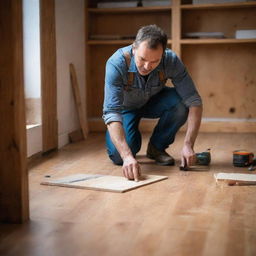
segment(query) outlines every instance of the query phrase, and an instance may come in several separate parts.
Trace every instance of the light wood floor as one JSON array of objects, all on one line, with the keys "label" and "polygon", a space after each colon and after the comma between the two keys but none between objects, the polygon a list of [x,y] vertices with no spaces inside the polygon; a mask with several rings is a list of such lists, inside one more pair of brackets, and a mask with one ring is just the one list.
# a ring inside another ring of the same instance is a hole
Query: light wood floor
[{"label": "light wood floor", "polygon": [[[212,163],[209,169],[197,169],[187,172],[178,171],[179,162],[173,167],[158,166],[144,156],[149,135],[143,135],[143,146],[138,158],[142,165],[142,172],[147,174],[168,175],[169,179],[122,194],[116,193],[47,186],[39,185],[45,175],[56,177],[72,173],[91,173],[115,175],[121,175],[121,167],[112,165],[105,152],[103,134],[91,134],[87,141],[69,145],[59,151],[38,161],[31,166],[29,175],[30,183],[30,212],[31,220],[28,224],[20,225],[0,225],[0,255],[53,256],[65,255],[84,256],[96,256],[157,255],[161,256],[168,255],[190,255],[194,256],[205,255],[219,256],[226,255],[256,255],[256,186],[238,186],[216,185],[213,174],[217,172],[248,172],[246,168],[233,168],[232,163],[232,151],[236,149],[246,149],[256,153],[256,134],[200,134],[195,148],[198,153],[208,148],[212,148]],[[178,160],[184,136],[181,132],[177,137],[174,145],[167,150]]]}]

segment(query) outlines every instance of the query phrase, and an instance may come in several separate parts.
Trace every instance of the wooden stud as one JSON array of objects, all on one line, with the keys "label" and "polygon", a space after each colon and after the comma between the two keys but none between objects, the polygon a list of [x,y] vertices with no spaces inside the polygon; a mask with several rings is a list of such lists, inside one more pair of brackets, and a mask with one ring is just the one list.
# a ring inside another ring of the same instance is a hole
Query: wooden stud
[{"label": "wooden stud", "polygon": [[41,71],[42,113],[42,125],[43,147],[43,152],[49,151],[58,147],[58,140],[57,107],[57,85],[56,62],[56,49],[55,26],[55,7],[54,0],[40,0],[40,14],[41,36]]},{"label": "wooden stud", "polygon": [[0,148],[0,222],[19,223],[29,220],[28,182],[28,178],[26,156],[26,142],[25,119],[25,105],[24,96],[23,73],[22,21],[22,0],[2,0],[0,3],[0,28],[1,34],[0,47],[1,51],[0,66],[0,132],[1,139]]}]

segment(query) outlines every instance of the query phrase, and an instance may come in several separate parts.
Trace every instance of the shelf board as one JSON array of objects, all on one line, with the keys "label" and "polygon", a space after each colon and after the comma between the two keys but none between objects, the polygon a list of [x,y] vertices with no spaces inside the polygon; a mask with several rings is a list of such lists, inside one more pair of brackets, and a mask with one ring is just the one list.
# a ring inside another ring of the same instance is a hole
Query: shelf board
[{"label": "shelf board", "polygon": [[89,40],[87,41],[88,45],[111,45],[122,44],[126,44],[128,45],[133,43],[133,40],[129,40],[131,39],[127,40]]},{"label": "shelf board", "polygon": [[154,7],[139,7],[121,8],[88,8],[88,12],[91,13],[122,13],[139,12],[160,12],[171,11],[172,7],[171,6],[167,6],[161,7],[163,6],[157,7],[158,6]]},{"label": "shelf board", "polygon": [[[130,40],[130,39],[128,40],[88,40],[87,43],[89,45],[128,45],[133,43],[134,41],[135,40]],[[172,42],[173,41],[169,39],[168,42],[168,44],[171,44]]]},{"label": "shelf board", "polygon": [[181,39],[180,42],[182,44],[218,44],[235,43],[256,43],[256,39],[240,39],[226,38],[224,39]]},{"label": "shelf board", "polygon": [[231,8],[248,7],[256,7],[256,2],[251,1],[251,2],[232,3],[214,4],[189,4],[181,5],[181,9],[212,9],[227,8]]}]

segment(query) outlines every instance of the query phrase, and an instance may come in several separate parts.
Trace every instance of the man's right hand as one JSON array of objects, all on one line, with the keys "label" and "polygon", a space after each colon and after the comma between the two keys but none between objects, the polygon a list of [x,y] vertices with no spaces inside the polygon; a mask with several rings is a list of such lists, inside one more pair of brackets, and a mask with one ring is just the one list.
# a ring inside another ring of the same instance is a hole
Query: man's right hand
[{"label": "man's right hand", "polygon": [[134,157],[130,156],[129,156],[124,159],[123,160],[123,166],[122,168],[124,176],[128,179],[131,180],[139,181],[140,173],[140,166],[139,164]]}]

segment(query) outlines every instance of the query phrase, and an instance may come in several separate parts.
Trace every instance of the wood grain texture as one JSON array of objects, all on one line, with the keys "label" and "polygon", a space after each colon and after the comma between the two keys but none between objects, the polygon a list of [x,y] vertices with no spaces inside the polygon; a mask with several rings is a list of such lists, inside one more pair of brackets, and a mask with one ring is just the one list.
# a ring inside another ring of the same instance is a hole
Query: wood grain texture
[{"label": "wood grain texture", "polygon": [[183,60],[189,71],[202,97],[204,105],[204,111],[203,116],[209,118],[233,118],[256,119],[256,107],[255,109],[256,100],[254,95],[256,95],[256,74],[254,71],[256,64],[256,49],[255,44],[227,44],[223,45],[184,45],[182,48],[183,56]]},{"label": "wood grain texture", "polygon": [[203,256],[256,255],[256,194],[254,186],[240,186],[216,185],[214,174],[221,172],[247,173],[246,168],[232,167],[232,151],[241,147],[256,153],[256,134],[238,134],[234,133],[224,134],[219,133],[211,134],[200,133],[195,145],[196,152],[201,152],[210,147],[212,156],[212,162],[208,169],[183,172],[179,171],[179,156],[185,134],[180,132],[176,137],[174,144],[166,150],[177,160],[176,166],[158,166],[151,160],[146,158],[145,154],[150,134],[143,134],[142,147],[137,157],[141,165],[143,174],[168,176],[168,180],[125,193],[113,193],[39,185],[46,174],[55,179],[61,175],[70,175],[84,171],[91,174],[96,173],[104,175],[122,175],[121,167],[113,165],[106,155],[104,134],[90,134],[86,141],[70,144],[59,151],[34,163],[30,170],[30,188],[31,222],[27,225],[18,226],[0,225],[0,252],[4,255],[12,256],[21,255],[31,256],[38,255],[101,255],[110,256],[117,255],[128,256],[133,255],[137,256],[192,255]]},{"label": "wood grain texture", "polygon": [[46,152],[50,150],[58,148],[58,133],[57,114],[57,85],[56,62],[56,49],[55,26],[55,5],[54,0],[40,0],[40,23],[41,57],[41,83],[42,105],[42,125],[43,147],[43,152]]},{"label": "wood grain texture", "polygon": [[0,64],[0,135],[1,139],[0,148],[0,222],[18,223],[25,222],[29,217],[28,186],[28,179],[26,157],[26,142],[25,119],[25,104],[24,95],[23,72],[22,23],[22,1],[18,0],[4,0],[0,2],[0,31],[1,35],[0,46],[1,51]]},{"label": "wood grain texture", "polygon": [[[163,12],[158,13],[156,9],[155,12],[149,12],[135,13],[131,12],[125,13],[117,13],[113,14],[111,13],[95,14],[91,14],[90,18],[94,22],[90,22],[89,31],[89,35],[113,35],[124,36],[131,35],[136,36],[138,30],[143,26],[151,24],[155,24],[159,26],[166,31],[168,37],[171,38],[171,10],[167,10]],[[117,26],[117,23],[123,25],[121,26]]]},{"label": "wood grain texture", "polygon": [[256,6],[249,8],[214,9],[200,10],[196,9],[192,10],[182,10],[182,34],[190,32],[223,32],[226,38],[235,38],[235,34],[236,30],[245,29],[255,29],[256,25]]},{"label": "wood grain texture", "polygon": [[41,182],[41,185],[46,185],[66,187],[72,188],[87,189],[102,191],[114,192],[123,193],[137,188],[157,182],[168,178],[167,176],[151,175],[145,175],[141,176],[138,182],[126,179],[125,177],[121,176],[104,175],[92,174],[78,173],[80,174],[76,174],[55,179],[50,179],[52,180],[46,179]]}]

